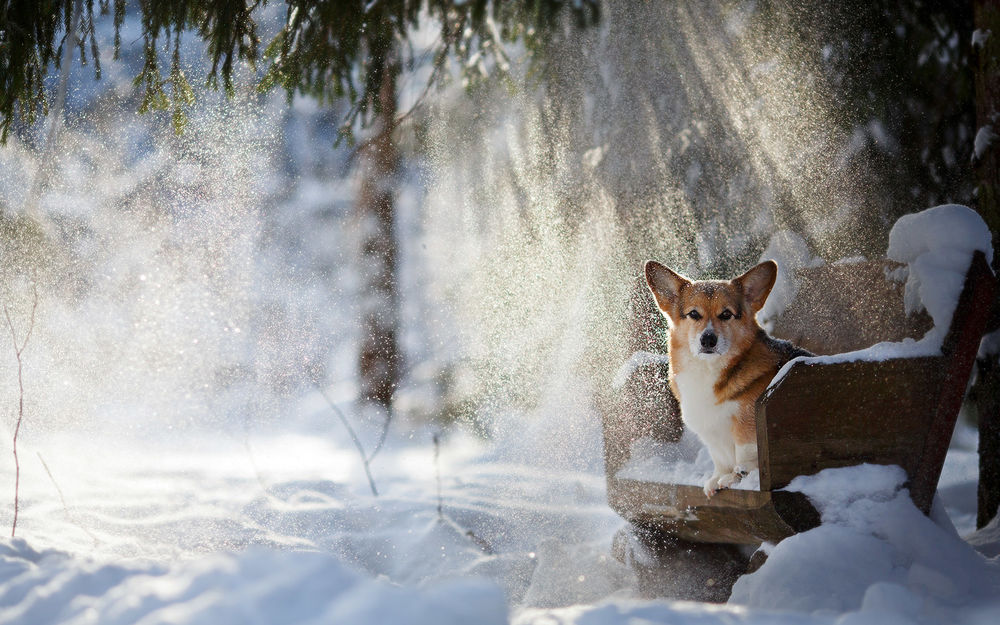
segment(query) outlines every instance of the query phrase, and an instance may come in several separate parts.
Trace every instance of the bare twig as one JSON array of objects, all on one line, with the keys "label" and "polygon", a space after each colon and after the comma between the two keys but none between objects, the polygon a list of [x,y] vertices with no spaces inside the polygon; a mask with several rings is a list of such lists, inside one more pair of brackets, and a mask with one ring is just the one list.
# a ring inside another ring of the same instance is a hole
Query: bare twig
[{"label": "bare twig", "polygon": [[389,428],[392,421],[393,412],[391,407],[387,407],[385,419],[379,438],[375,446],[366,459],[371,462],[383,447],[386,440]]},{"label": "bare twig", "polygon": [[[242,423],[242,437],[239,437],[235,434],[230,434],[232,439],[239,442],[245,450],[249,464],[255,475],[257,481],[265,495],[269,496],[269,487],[261,472],[254,453],[250,443],[250,433],[251,427],[250,423],[249,412],[244,412]],[[215,401],[208,399],[206,407],[216,422],[223,422],[222,412]]]},{"label": "bare twig", "polygon": [[57,491],[61,501],[67,521],[72,524],[77,526],[91,538],[95,547],[99,545],[100,541],[93,533],[77,521],[73,519],[62,490],[53,475],[49,467],[42,456],[40,452],[36,452],[39,459],[46,472]]},{"label": "bare twig", "polygon": [[442,483],[440,465],[440,433],[436,432],[432,436],[434,451],[433,459],[435,467],[435,471],[437,492],[437,510],[439,523],[444,523],[449,525],[459,532],[463,534],[468,538],[484,553],[490,555],[495,553],[495,551],[488,541],[478,535],[471,529],[466,529],[462,527],[453,519],[449,516],[446,516],[443,511],[443,500]]},{"label": "bare twig", "polygon": [[374,496],[378,497],[378,492],[370,468],[370,459],[366,454],[358,436],[343,412],[332,400],[323,389],[318,386],[316,388],[341,421],[351,438],[358,451],[362,461],[363,467],[369,482],[370,487]]},{"label": "bare twig", "polygon": [[35,452],[49,477],[57,491],[61,501],[67,520],[70,520],[70,515],[67,503],[65,498],[63,492],[56,481],[51,471],[40,452]]},{"label": "bare twig", "polygon": [[28,329],[19,347],[14,327],[7,305],[3,304],[3,309],[10,332],[18,366],[19,403],[17,420],[13,437],[13,452],[15,463],[15,483],[14,512],[11,536],[14,537],[16,530],[19,508],[19,485],[20,469],[17,446],[19,431],[24,417],[24,398],[22,353],[26,346],[33,330],[38,301],[37,286],[33,284],[33,304]]},{"label": "bare twig", "polygon": [[437,510],[440,521],[444,519],[443,510],[443,502],[442,487],[440,467],[440,441],[438,433],[434,433],[432,437],[434,448],[434,460],[438,503],[437,504]]},{"label": "bare twig", "polygon": [[431,73],[421,92],[409,109],[401,115],[396,117],[393,125],[395,127],[400,125],[409,118],[420,108],[424,105],[429,94],[432,88],[436,83],[444,67],[448,55],[442,54],[435,59]]},{"label": "bare twig", "polygon": [[252,469],[260,486],[266,494],[268,491],[268,486],[261,473],[249,441],[249,437],[244,437],[242,443],[246,452]]}]

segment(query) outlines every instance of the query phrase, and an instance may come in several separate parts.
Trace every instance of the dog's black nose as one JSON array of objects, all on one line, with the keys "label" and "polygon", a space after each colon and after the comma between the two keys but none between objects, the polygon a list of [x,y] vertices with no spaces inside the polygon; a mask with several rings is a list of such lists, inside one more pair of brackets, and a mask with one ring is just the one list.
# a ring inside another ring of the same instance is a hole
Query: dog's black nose
[{"label": "dog's black nose", "polygon": [[717,343],[717,337],[715,333],[711,332],[706,332],[701,335],[700,342],[702,347],[706,349],[710,349],[715,347]]}]

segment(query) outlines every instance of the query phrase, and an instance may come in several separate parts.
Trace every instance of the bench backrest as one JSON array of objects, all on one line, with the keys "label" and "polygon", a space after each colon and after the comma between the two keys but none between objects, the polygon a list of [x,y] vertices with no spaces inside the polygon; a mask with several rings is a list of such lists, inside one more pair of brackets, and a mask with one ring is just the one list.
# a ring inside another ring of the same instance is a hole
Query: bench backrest
[{"label": "bench backrest", "polygon": [[950,329],[943,343],[941,356],[829,364],[796,363],[781,380],[757,401],[758,448],[762,491],[782,488],[798,475],[865,462],[900,465],[907,471],[911,495],[920,509],[929,510],[977,350],[996,297],[996,281],[981,252],[974,254]]},{"label": "bench backrest", "polygon": [[829,264],[797,270],[795,278],[799,287],[794,300],[775,322],[771,332],[776,336],[788,340],[816,354],[836,354],[862,349],[879,342],[922,337],[934,324],[925,312],[906,314],[903,302],[903,283],[886,277],[890,273],[902,266],[887,260],[872,260],[842,264]]}]

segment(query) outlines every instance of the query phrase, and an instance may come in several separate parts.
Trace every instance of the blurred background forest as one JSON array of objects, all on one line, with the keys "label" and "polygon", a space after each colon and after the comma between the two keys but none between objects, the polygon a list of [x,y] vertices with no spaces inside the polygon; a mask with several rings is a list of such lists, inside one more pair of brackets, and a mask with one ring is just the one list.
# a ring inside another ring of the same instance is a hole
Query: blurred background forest
[{"label": "blurred background forest", "polygon": [[[463,421],[491,433],[498,411],[586,407],[605,393],[625,357],[629,293],[643,261],[652,257],[699,277],[729,277],[755,263],[776,233],[791,232],[805,244],[805,258],[884,257],[889,228],[898,216],[949,201],[980,208],[983,155],[974,159],[979,54],[997,42],[974,24],[975,3],[860,1],[807,4],[783,0],[624,2],[446,2],[96,3],[67,0],[36,31],[15,29],[17,3],[0,7],[0,63],[6,143],[0,150],[0,297],[23,329],[36,283],[40,299],[26,376],[35,386],[28,398],[35,428],[225,424],[288,419],[286,398],[321,388],[331,401],[379,424],[382,406],[425,423]],[[16,397],[13,356],[0,362],[0,397]],[[567,437],[562,452],[584,463],[598,460]]]}]

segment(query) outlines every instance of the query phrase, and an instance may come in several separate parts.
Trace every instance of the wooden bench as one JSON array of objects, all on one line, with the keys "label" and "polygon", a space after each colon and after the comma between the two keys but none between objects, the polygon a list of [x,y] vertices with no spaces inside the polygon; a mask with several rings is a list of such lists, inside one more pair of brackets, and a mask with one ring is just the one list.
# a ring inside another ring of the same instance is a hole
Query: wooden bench
[{"label": "wooden bench", "polygon": [[[757,432],[761,490],[723,490],[708,500],[700,486],[655,482],[617,477],[628,461],[632,443],[645,436],[661,442],[677,442],[683,429],[677,405],[666,383],[666,365],[654,364],[639,368],[626,380],[618,405],[604,409],[604,443],[608,496],[611,507],[637,528],[693,542],[747,544],[772,543],[820,524],[819,515],[803,494],[781,490],[796,476],[862,463],[895,464],[906,470],[912,500],[924,513],[929,511],[981,337],[997,320],[997,283],[981,252],[975,252],[940,356],[834,363],[798,362],[757,401]],[[901,333],[919,337],[930,326],[927,318],[886,318],[902,310],[902,286],[886,279],[884,262],[806,270],[799,300],[805,302],[797,320],[793,309],[776,325],[774,334],[793,340],[817,353],[839,353],[874,343],[870,334],[840,331],[849,327],[881,328],[880,340],[899,340]],[[633,301],[635,318],[641,320],[631,338],[630,350],[664,351],[665,333],[658,315],[638,289]],[[831,300],[830,293],[847,292],[851,307]],[[820,320],[818,325],[801,322],[807,312]],[[831,324],[824,333],[821,323],[825,315]],[[830,342],[816,341],[816,337],[831,336]]]}]

